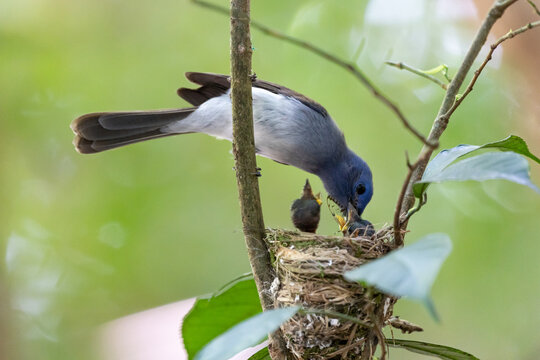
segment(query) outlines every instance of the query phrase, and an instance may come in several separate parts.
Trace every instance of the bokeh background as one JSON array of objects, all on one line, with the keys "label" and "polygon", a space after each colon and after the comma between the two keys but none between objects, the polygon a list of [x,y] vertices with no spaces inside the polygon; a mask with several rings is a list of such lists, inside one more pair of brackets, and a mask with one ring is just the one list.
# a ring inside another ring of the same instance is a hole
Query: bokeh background
[{"label": "bokeh background", "polygon": [[[74,152],[69,122],[79,115],[92,111],[166,108],[187,106],[174,91],[188,84],[182,75],[186,71],[229,72],[229,23],[227,17],[203,9],[186,0],[97,1],[63,0],[3,0],[0,4],[0,216],[2,327],[0,334],[12,359],[96,359],[92,333],[97,325],[134,312],[210,292],[249,269],[242,234],[230,143],[197,134],[162,139],[88,157]],[[539,305],[540,197],[529,189],[505,182],[439,184],[430,188],[428,206],[410,222],[409,243],[432,231],[449,233],[455,246],[434,287],[433,297],[443,322],[437,325],[420,305],[401,300],[395,313],[424,327],[424,333],[401,337],[451,345],[470,352],[483,359],[536,359],[540,356]],[[309,41],[359,65],[384,92],[396,101],[418,129],[428,133],[444,92],[432,83],[384,65],[385,60],[402,61],[425,70],[445,62],[453,75],[490,1],[410,0],[332,1],[318,0],[288,1],[253,1],[252,18],[287,33]],[[421,145],[404,129],[397,119],[344,70],[308,52],[253,30],[253,67],[259,78],[289,86],[323,104],[346,134],[347,143],[372,166],[376,193],[364,216],[379,227],[390,221],[405,171],[405,150],[414,158]],[[462,143],[480,144],[516,134],[526,139],[534,153],[540,154],[540,139],[538,51],[540,30],[534,30],[500,48],[471,95],[456,113],[441,142],[443,149]],[[290,228],[289,207],[308,176],[315,190],[323,190],[318,178],[259,157],[263,175],[260,182],[266,226]],[[520,0],[497,29],[499,35],[536,17],[526,2]],[[320,233],[331,234],[338,230],[327,210],[323,210]],[[540,166],[532,164],[532,180],[540,184]],[[393,351],[395,359],[415,359],[419,356]]]}]

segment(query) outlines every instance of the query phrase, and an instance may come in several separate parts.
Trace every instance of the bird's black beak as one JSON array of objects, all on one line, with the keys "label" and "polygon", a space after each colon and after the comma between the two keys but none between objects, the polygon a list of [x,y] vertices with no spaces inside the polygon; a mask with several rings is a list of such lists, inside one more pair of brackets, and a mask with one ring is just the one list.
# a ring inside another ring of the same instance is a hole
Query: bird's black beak
[{"label": "bird's black beak", "polygon": [[357,209],[351,202],[349,202],[347,208],[347,219],[351,221],[357,221],[361,219],[361,218]]}]

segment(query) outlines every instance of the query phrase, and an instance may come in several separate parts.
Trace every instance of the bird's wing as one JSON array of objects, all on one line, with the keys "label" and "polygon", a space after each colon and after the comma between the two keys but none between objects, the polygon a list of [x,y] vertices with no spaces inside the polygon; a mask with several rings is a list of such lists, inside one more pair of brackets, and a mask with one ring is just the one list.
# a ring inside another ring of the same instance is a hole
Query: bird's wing
[{"label": "bird's wing", "polygon": [[201,85],[198,89],[181,88],[177,90],[177,94],[182,98],[194,106],[198,106],[212,98],[220,96],[226,93],[230,87],[229,77],[219,74],[205,73],[187,72],[185,75],[187,79],[196,84]]},{"label": "bird's wing", "polygon": [[[185,75],[187,79],[196,84],[201,85],[198,89],[192,89],[182,88],[178,89],[178,95],[193,105],[197,107],[209,99],[226,93],[230,87],[230,77],[226,75],[210,73],[187,72]],[[253,82],[253,86],[259,88],[278,94],[293,98],[324,116],[328,115],[324,107],[313,100],[301,94],[283,86],[269,82],[256,79]]]}]

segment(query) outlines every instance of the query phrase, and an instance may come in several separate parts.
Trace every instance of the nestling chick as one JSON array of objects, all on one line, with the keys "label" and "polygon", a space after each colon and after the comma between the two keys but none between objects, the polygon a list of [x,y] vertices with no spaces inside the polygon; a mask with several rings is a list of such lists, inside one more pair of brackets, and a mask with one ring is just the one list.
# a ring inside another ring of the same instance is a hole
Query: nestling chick
[{"label": "nestling chick", "polygon": [[291,218],[294,225],[297,228],[301,231],[315,233],[320,219],[320,212],[321,200],[314,196],[308,179],[307,179],[304,187],[302,197],[294,201],[291,207]]},{"label": "nestling chick", "polygon": [[361,219],[356,210],[350,203],[349,205],[346,218],[340,215],[334,214],[334,216],[339,225],[339,229],[345,236],[356,237],[361,236],[365,237],[369,237],[375,234],[375,229],[371,223],[367,220]]},{"label": "nestling chick", "polygon": [[353,206],[349,204],[347,220],[348,224],[345,235],[353,237],[361,236],[365,237],[369,237],[375,234],[375,229],[371,223],[367,220],[361,219],[356,210]]}]

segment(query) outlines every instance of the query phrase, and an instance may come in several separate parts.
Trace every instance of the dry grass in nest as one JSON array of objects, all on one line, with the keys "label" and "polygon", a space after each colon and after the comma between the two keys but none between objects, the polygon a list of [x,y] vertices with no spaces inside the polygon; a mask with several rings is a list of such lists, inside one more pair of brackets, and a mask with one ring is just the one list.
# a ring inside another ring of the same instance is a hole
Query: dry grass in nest
[{"label": "dry grass in nest", "polygon": [[[327,313],[297,315],[281,327],[289,350],[296,359],[357,359],[364,346],[371,346],[367,338],[380,331],[381,324],[385,324],[392,315],[393,306],[396,299],[371,289],[367,289],[359,284],[346,281],[341,274],[370,260],[378,258],[391,251],[392,227],[385,227],[372,236],[351,238],[339,236],[325,236],[294,231],[270,229],[266,233],[279,283],[275,288],[276,307],[284,307],[298,305],[308,308],[327,311]],[[367,326],[330,316],[328,312],[337,312],[351,316],[359,320]]]}]

